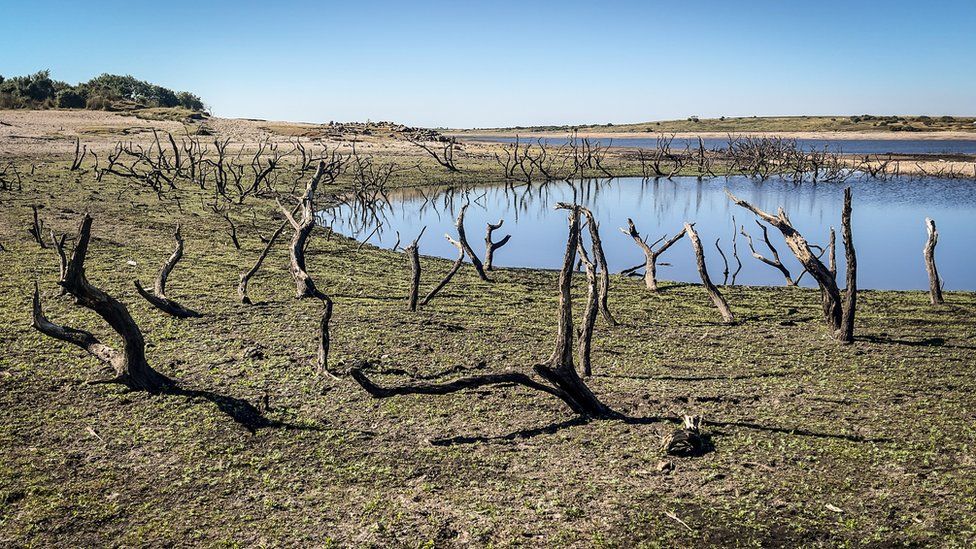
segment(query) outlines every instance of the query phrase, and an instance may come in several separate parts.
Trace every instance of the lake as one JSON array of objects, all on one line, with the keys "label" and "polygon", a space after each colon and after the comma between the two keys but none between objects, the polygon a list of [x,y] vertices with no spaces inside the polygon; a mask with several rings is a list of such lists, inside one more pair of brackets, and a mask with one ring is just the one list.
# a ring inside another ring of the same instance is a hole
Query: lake
[{"label": "lake", "polygon": [[[591,208],[598,220],[610,270],[615,273],[643,262],[643,254],[630,237],[618,231],[632,217],[639,231],[653,241],[665,234],[674,235],[685,221],[694,222],[704,244],[709,271],[715,283],[722,283],[724,266],[715,244],[717,238],[734,271],[736,267],[732,254],[733,214],[737,226],[744,225],[760,253],[769,257],[753,214],[732,204],[723,192],[725,188],[771,213],[784,206],[794,225],[812,244],[827,245],[829,226],[837,228],[838,261],[842,279],[844,257],[839,228],[844,185],[803,183],[799,186],[776,177],[760,183],[743,176],[702,180],[693,177],[653,180],[625,178],[514,186],[495,185],[468,189],[414,189],[395,193],[376,213],[382,224],[368,242],[388,249],[396,245],[398,230],[404,243],[411,241],[425,225],[427,229],[420,245],[421,254],[455,259],[457,252],[442,236],[446,233],[456,236],[453,221],[460,207],[469,202],[465,223],[469,242],[483,259],[486,223],[504,219],[505,225],[495,233],[496,240],[510,233],[513,239],[494,254],[496,267],[560,268],[566,240],[566,212],[552,209],[558,201],[576,202]],[[847,182],[853,189],[853,234],[859,262],[859,287],[866,289],[927,289],[927,278],[921,252],[926,239],[924,217],[935,218],[940,236],[935,258],[947,290],[976,290],[976,181],[918,178],[881,181],[861,178]],[[341,233],[363,240],[376,228],[376,219],[364,220],[362,205],[353,201],[322,212],[320,221]],[[691,245],[685,237],[659,258],[658,279],[694,282],[699,281]],[[784,285],[781,273],[753,258],[742,234],[736,238],[742,268],[735,283],[754,285]],[[776,229],[769,228],[770,238],[795,279],[802,271]],[[806,274],[801,285],[812,286],[812,278]]]},{"label": "lake", "polygon": [[[852,154],[894,154],[957,155],[961,154],[976,155],[976,139],[796,139],[798,147],[804,150],[821,150],[825,148],[835,153]],[[590,139],[612,147],[653,149],[658,145],[655,137],[608,138]],[[687,146],[698,148],[698,138],[676,138],[671,143],[672,150],[682,150]],[[469,140],[502,143],[514,143],[515,137],[471,136],[464,138]],[[725,138],[703,138],[705,147],[712,150],[727,148],[729,141]],[[566,144],[569,138],[543,138],[544,143],[559,146]],[[535,143],[536,139],[528,139],[522,136],[520,143]]]}]

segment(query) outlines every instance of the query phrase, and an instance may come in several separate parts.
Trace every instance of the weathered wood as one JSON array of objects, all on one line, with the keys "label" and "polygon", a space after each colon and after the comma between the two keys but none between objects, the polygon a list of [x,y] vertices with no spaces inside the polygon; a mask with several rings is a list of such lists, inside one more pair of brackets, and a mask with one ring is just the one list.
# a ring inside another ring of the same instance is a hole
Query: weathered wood
[{"label": "weathered wood", "polygon": [[453,277],[461,268],[465,254],[462,244],[445,234],[445,238],[458,249],[459,253],[458,257],[446,275],[442,279],[419,303],[420,307],[426,306]]},{"label": "weathered wood", "polygon": [[46,249],[47,247],[43,237],[43,221],[40,220],[38,213],[38,209],[36,205],[30,205],[33,213],[32,220],[32,224],[27,228],[27,232],[32,236],[35,241],[42,249]]},{"label": "weathered wood", "polygon": [[289,223],[287,221],[282,223],[267,241],[266,245],[252,267],[248,271],[241,273],[239,277],[238,294],[243,304],[253,304],[248,295],[248,285],[250,280],[258,271],[274,243]]},{"label": "weathered wood", "polygon": [[610,326],[617,326],[618,322],[609,310],[608,299],[610,284],[609,271],[605,254],[599,232],[599,225],[590,209],[583,207],[579,207],[580,211],[587,220],[587,226],[591,240],[594,263],[597,271],[598,281],[598,305],[600,313]]},{"label": "weathered wood", "polygon": [[125,306],[108,294],[87,282],[84,265],[90,241],[92,218],[86,213],[81,223],[76,245],[59,284],[76,298],[76,303],[93,311],[105,320],[114,331],[122,338],[123,346],[122,352],[102,343],[89,332],[55,324],[43,315],[38,287],[35,283],[32,312],[32,324],[34,328],[48,336],[78,346],[114,369],[115,377],[108,382],[123,384],[135,390],[145,390],[152,393],[158,393],[173,385],[170,380],[153,369],[148,363],[145,356],[145,341],[142,333]]},{"label": "weathered wood", "polygon": [[493,271],[493,260],[494,252],[509,242],[511,235],[507,235],[497,242],[493,242],[492,236],[494,231],[502,227],[504,220],[500,220],[497,224],[487,223],[485,242],[486,248],[484,267],[486,271]]},{"label": "weathered wood", "polygon": [[405,250],[410,260],[411,268],[411,280],[408,298],[408,310],[413,311],[417,311],[419,296],[419,288],[421,277],[421,268],[419,256],[419,241],[423,233],[423,229],[420,233]]},{"label": "weathered wood", "polygon": [[320,181],[328,172],[331,180],[337,175],[338,166],[333,167],[335,163],[329,165],[328,171],[325,161],[320,161],[315,173],[310,179],[302,196],[299,201],[297,210],[301,214],[298,219],[286,208],[278,202],[279,207],[294,230],[290,246],[290,270],[296,285],[296,299],[313,298],[319,298],[323,295],[307,272],[305,257],[305,251],[308,240],[315,226],[314,207],[314,197]]},{"label": "weathered wood", "polygon": [[466,203],[460,210],[456,219],[455,225],[458,236],[458,240],[464,252],[468,257],[475,269],[481,279],[485,281],[490,281],[485,271],[484,265],[474,252],[467,240],[464,225],[464,217],[468,206]]},{"label": "weathered wood", "polygon": [[631,236],[637,245],[641,248],[645,255],[644,276],[645,286],[652,291],[657,291],[656,269],[658,257],[673,245],[685,235],[684,228],[655,251],[652,247],[665,239],[666,235],[653,244],[649,245],[641,237],[632,219],[628,217],[628,229],[620,228],[620,231]]},{"label": "weathered wood", "polygon": [[764,242],[771,253],[772,259],[767,258],[757,252],[754,246],[751,235],[745,231],[744,226],[741,226],[740,232],[747,240],[752,256],[763,263],[775,268],[782,273],[786,281],[787,286],[796,286],[793,280],[790,272],[782,263],[777,251],[769,239],[768,231],[765,225],[758,220],[754,220],[762,230]]},{"label": "weathered wood", "polygon": [[323,309],[323,313],[320,320],[320,335],[316,362],[319,373],[324,373],[334,378],[336,377],[331,372],[328,367],[328,357],[330,349],[330,323],[333,312],[333,302],[327,295],[322,295]]},{"label": "weathered wood", "polygon": [[842,237],[845,250],[846,268],[846,286],[841,325],[838,340],[843,343],[849,344],[854,342],[854,329],[857,299],[857,265],[856,254],[853,242],[851,222],[852,206],[852,189],[848,186],[845,190],[844,203],[842,211]]},{"label": "weathered wood", "polygon": [[805,238],[793,227],[785,211],[781,207],[776,215],[772,215],[745,201],[738,198],[726,189],[726,193],[732,202],[752,212],[765,222],[779,230],[783,234],[785,242],[805,269],[816,279],[822,291],[823,297],[823,313],[825,321],[835,334],[840,328],[842,311],[841,295],[834,276],[813,252]]},{"label": "weathered wood", "polygon": [[153,306],[174,317],[180,318],[201,317],[200,313],[186,307],[168,298],[165,294],[165,286],[170,273],[183,256],[184,246],[184,241],[181,234],[181,228],[178,223],[174,235],[177,245],[173,253],[162,266],[155,281],[152,294],[147,291],[138,280],[133,281],[137,292]]},{"label": "weathered wood", "polygon": [[577,345],[577,355],[585,377],[592,375],[591,357],[592,341],[596,318],[598,314],[598,299],[599,291],[595,264],[590,260],[581,239],[578,243],[578,251],[581,261],[585,267],[587,282],[587,292],[586,303],[579,333]]},{"label": "weathered wood", "polygon": [[928,235],[927,241],[923,250],[923,255],[929,280],[930,297],[930,301],[933,305],[944,304],[944,299],[942,293],[941,282],[935,260],[935,250],[938,240],[938,233],[934,219],[926,218],[925,223]]},{"label": "weathered wood", "polygon": [[711,299],[720,313],[725,323],[733,323],[735,318],[724,297],[710,279],[705,262],[703,248],[698,235],[694,228],[693,224],[685,223],[684,228],[689,237],[696,256],[698,270],[704,286]]},{"label": "weathered wood", "polygon": [[[552,385],[541,384],[523,373],[507,373],[472,376],[441,384],[418,383],[391,387],[381,387],[372,382],[363,371],[366,362],[360,362],[350,370],[350,375],[371,395],[377,398],[384,398],[396,395],[411,394],[443,395],[467,389],[500,384],[517,384],[548,393],[561,399],[572,410],[583,417],[606,418],[621,418],[620,414],[614,411],[598,400],[578,375],[573,364],[574,346],[571,294],[573,267],[579,242],[580,206],[559,205],[570,210],[570,229],[559,285],[560,293],[557,334],[553,354],[549,361],[535,366],[534,371]],[[464,251],[457,242],[463,260]]]}]

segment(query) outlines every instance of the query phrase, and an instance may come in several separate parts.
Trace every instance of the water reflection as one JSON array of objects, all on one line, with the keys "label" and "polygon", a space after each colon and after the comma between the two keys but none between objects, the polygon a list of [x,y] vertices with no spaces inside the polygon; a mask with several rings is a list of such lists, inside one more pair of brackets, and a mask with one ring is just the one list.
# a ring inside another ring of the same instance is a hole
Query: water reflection
[{"label": "water reflection", "polygon": [[[723,250],[734,272],[733,239],[743,266],[736,280],[739,284],[783,285],[781,273],[751,257],[746,240],[737,232],[742,225],[753,236],[758,252],[768,255],[752,214],[731,204],[723,192],[725,188],[771,213],[782,205],[796,227],[813,244],[826,246],[831,225],[839,229],[844,186],[833,184],[795,184],[776,178],[760,183],[743,176],[703,180],[687,177],[670,180],[631,178],[485,186],[447,189],[415,188],[394,193],[377,201],[351,199],[321,214],[322,222],[342,233],[387,248],[412,239],[426,226],[420,253],[454,259],[457,250],[440,235],[454,233],[453,220],[462,205],[469,204],[465,225],[471,245],[482,254],[486,223],[506,220],[496,238],[512,233],[511,243],[498,251],[494,262],[497,267],[559,268],[565,241],[565,214],[552,208],[559,201],[580,203],[592,209],[599,222],[610,268],[616,273],[643,261],[643,254],[630,237],[617,229],[626,227],[628,217],[632,218],[641,234],[651,242],[680,230],[684,221],[694,222],[705,245],[709,268],[720,282],[724,264],[715,244]],[[970,248],[976,237],[976,180],[900,179],[884,182],[858,178],[848,183],[854,188],[853,231],[859,259],[859,286],[866,289],[926,289],[927,280],[921,253],[926,237],[923,219],[931,216],[939,223],[940,237],[936,258],[947,289],[976,290],[976,264]],[[660,280],[697,281],[697,272],[691,247],[684,240],[660,257]],[[774,228],[769,236],[795,279],[803,271]],[[844,268],[842,249],[838,255],[840,273]],[[802,285],[814,282],[808,275]]]}]

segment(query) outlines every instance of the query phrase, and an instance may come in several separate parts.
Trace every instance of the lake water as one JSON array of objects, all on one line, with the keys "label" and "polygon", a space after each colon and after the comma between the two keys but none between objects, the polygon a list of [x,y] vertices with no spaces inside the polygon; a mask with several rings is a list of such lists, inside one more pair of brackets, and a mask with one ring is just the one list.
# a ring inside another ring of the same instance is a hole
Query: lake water
[{"label": "lake water", "polygon": [[[797,145],[804,150],[821,150],[825,148],[835,153],[854,154],[885,154],[976,155],[976,139],[796,139]],[[645,138],[603,138],[591,140],[615,147],[653,149],[658,145],[655,136]],[[687,146],[698,148],[698,138],[675,138],[671,145],[672,150],[682,150]],[[728,147],[727,138],[703,138],[705,147],[713,150]],[[487,136],[474,136],[466,139],[481,141],[504,143],[513,143],[516,138]],[[568,138],[544,138],[542,142],[556,146],[567,144]],[[535,140],[527,140],[523,136],[520,143],[535,143]]]},{"label": "lake water", "polygon": [[[495,233],[496,240],[511,232],[512,240],[495,254],[496,267],[560,268],[567,235],[566,212],[552,209],[558,201],[577,202],[592,209],[599,222],[610,270],[616,272],[643,262],[643,254],[630,237],[619,231],[631,216],[642,235],[650,235],[650,241],[681,230],[683,221],[694,222],[704,244],[709,273],[717,284],[722,282],[724,265],[715,245],[716,238],[735,270],[732,248],[733,218],[751,234],[759,252],[769,257],[753,214],[732,204],[724,194],[724,188],[771,213],[784,206],[794,225],[812,244],[827,245],[829,226],[836,227],[840,275],[844,268],[840,221],[844,185],[806,183],[799,185],[775,178],[761,182],[738,176],[699,181],[694,177],[654,180],[631,178],[523,185],[510,188],[500,185],[461,190],[408,190],[390,196],[390,202],[376,212],[383,225],[368,242],[387,248],[395,246],[398,230],[406,243],[427,227],[419,248],[422,254],[455,259],[457,252],[442,236],[446,233],[455,236],[453,221],[460,207],[469,202],[465,223],[469,242],[483,259],[486,222],[504,219],[506,224]],[[927,289],[927,277],[921,253],[926,239],[925,216],[934,218],[941,234],[935,256],[947,290],[976,290],[976,181],[917,178],[883,182],[862,178],[848,183],[853,189],[853,235],[859,263],[859,287],[867,289]],[[321,213],[321,221],[339,232],[362,240],[376,228],[376,218],[364,219],[362,205],[351,202]],[[658,279],[699,282],[692,248],[685,237],[659,258]],[[738,254],[744,265],[735,282],[752,285],[784,285],[781,273],[751,257],[745,238],[737,236]],[[770,238],[795,279],[802,271],[776,229],[769,228]],[[803,285],[812,286],[812,277],[805,275]]]}]

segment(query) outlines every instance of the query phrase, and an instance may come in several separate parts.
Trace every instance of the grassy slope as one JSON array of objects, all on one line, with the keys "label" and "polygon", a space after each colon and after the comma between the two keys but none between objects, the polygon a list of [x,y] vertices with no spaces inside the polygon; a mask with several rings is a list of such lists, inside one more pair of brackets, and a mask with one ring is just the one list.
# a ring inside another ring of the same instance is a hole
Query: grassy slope
[{"label": "grassy slope", "polygon": [[[611,133],[622,132],[662,132],[666,133],[725,132],[871,132],[897,133],[892,129],[903,130],[907,127],[917,131],[961,131],[976,132],[975,117],[955,117],[951,120],[943,120],[937,117],[926,120],[913,116],[902,116],[895,120],[882,121],[882,117],[855,121],[849,116],[784,116],[780,117],[729,117],[724,119],[676,120],[614,125],[590,125],[574,126],[579,130]],[[535,127],[503,128],[488,130],[467,130],[474,134],[496,131],[510,132],[516,129],[530,131],[570,131],[575,127],[567,126],[539,126]]]},{"label": "grassy slope", "polygon": [[[272,232],[271,203],[259,203],[257,221],[238,213],[244,251],[231,248],[222,220],[203,209],[193,190],[184,190],[184,213],[160,207],[155,196],[108,177],[100,185],[56,162],[26,180],[24,192],[0,194],[0,321],[0,543],[7,545],[129,545],[192,542],[233,544],[507,544],[760,543],[828,544],[865,541],[963,544],[974,541],[976,493],[973,374],[976,295],[949,292],[947,307],[933,308],[921,292],[863,292],[857,344],[838,348],[818,320],[818,294],[808,290],[729,288],[726,293],[743,324],[722,327],[701,288],[675,284],[653,296],[638,281],[614,279],[610,305],[624,325],[611,330],[598,321],[592,388],[617,409],[642,419],[696,412],[725,425],[709,427],[717,450],[700,458],[675,460],[675,472],[658,473],[659,438],[675,427],[672,422],[572,424],[570,414],[554,399],[518,388],[496,388],[441,397],[408,396],[374,401],[351,381],[327,382],[311,373],[320,304],[293,300],[285,247],[278,245],[251,287],[257,306],[239,305],[235,293],[237,274],[262,248],[256,235]],[[408,266],[402,256],[319,234],[310,245],[310,272],[336,299],[333,362],[368,357],[384,367],[432,375],[458,364],[525,370],[550,354],[556,297],[554,273],[502,270],[495,285],[482,283],[466,268],[430,307],[417,315],[404,311]],[[42,215],[54,230],[72,232],[86,208],[95,217],[88,278],[127,303],[146,335],[151,363],[187,387],[271,405],[266,415],[289,426],[250,434],[206,399],[125,393],[116,387],[83,384],[99,375],[97,362],[80,351],[48,339],[29,328],[29,286],[39,277],[49,318],[110,337],[96,317],[55,296],[56,255],[30,242],[24,230],[31,202],[44,205]],[[176,221],[183,221],[188,252],[171,277],[168,294],[208,316],[179,322],[152,310],[131,288],[134,277],[148,282],[173,246],[170,234]],[[425,258],[424,288],[446,270],[448,262]],[[245,358],[244,348],[261,347],[264,357]],[[693,531],[665,516],[675,512]]]}]

